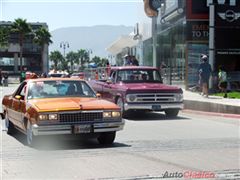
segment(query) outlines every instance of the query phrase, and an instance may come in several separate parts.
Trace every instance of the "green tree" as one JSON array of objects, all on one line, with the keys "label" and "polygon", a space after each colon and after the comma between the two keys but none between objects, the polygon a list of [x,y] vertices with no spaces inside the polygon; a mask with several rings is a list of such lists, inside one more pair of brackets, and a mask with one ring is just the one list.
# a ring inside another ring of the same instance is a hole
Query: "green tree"
[{"label": "green tree", "polygon": [[70,51],[66,56],[67,61],[70,63],[71,68],[71,72],[73,72],[73,67],[75,63],[78,64],[79,64],[79,54],[76,52]]},{"label": "green tree", "polygon": [[0,29],[0,48],[4,48],[7,47],[9,42],[8,43],[9,40],[10,31],[9,33],[10,29],[7,27],[1,26]]},{"label": "green tree", "polygon": [[104,67],[106,66],[108,62],[109,62],[107,58],[102,58],[101,61],[101,66]]},{"label": "green tree", "polygon": [[44,46],[46,45],[50,45],[48,44],[52,43],[51,36],[50,32],[44,27],[40,27],[42,28],[37,29],[34,34],[34,42],[40,46],[41,48],[41,58],[43,64],[43,60]]},{"label": "green tree", "polygon": [[109,60],[105,58],[101,58],[97,56],[94,56],[91,61],[92,62],[93,62],[99,67],[105,67],[108,61]]},{"label": "green tree", "polygon": [[23,43],[26,35],[28,35],[32,32],[32,28],[31,27],[26,21],[26,19],[24,19],[18,18],[17,20],[16,18],[11,27],[11,29],[12,31],[18,34],[18,37],[20,49],[20,70],[22,74],[22,61],[23,47]]},{"label": "green tree", "polygon": [[79,51],[78,49],[78,53],[77,51],[80,61],[81,69],[84,69],[84,64],[89,62],[90,58],[89,60],[89,55],[88,51],[84,50],[85,49],[80,49]]},{"label": "green tree", "polygon": [[64,60],[64,58],[60,51],[54,51],[52,52],[51,52],[49,57],[51,61],[52,61],[54,65],[54,69],[57,70],[58,70],[59,67],[58,64],[61,65]]},{"label": "green tree", "polygon": [[91,61],[91,62],[95,63],[98,67],[102,65],[100,65],[101,63],[101,58],[97,56],[94,56]]}]

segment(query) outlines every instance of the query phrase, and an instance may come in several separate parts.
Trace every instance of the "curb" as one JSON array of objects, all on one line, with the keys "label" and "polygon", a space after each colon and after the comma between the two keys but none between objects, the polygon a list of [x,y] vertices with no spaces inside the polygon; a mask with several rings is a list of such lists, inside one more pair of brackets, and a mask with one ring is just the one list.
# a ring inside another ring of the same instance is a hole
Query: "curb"
[{"label": "curb", "polygon": [[215,116],[229,118],[233,118],[239,120],[240,120],[240,114],[232,114],[220,113],[212,112],[200,111],[187,109],[183,109],[185,110],[182,110],[182,112],[187,113],[202,115]]},{"label": "curb", "polygon": [[240,108],[239,106],[235,106],[223,104],[208,102],[197,101],[191,100],[184,100],[184,109],[194,110],[199,111],[211,112],[216,113],[233,114],[240,115]]}]

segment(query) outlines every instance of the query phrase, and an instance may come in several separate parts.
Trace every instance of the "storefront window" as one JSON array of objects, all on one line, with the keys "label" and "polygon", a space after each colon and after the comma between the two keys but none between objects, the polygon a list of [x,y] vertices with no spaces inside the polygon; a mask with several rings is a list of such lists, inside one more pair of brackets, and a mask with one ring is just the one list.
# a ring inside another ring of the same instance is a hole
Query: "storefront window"
[{"label": "storefront window", "polygon": [[14,59],[13,58],[3,57],[5,58],[0,58],[0,65],[3,66],[13,66],[14,64]]},{"label": "storefront window", "polygon": [[162,29],[159,33],[158,36],[157,57],[157,66],[163,68],[164,66],[164,73],[166,77],[171,78],[165,81],[167,83],[171,84],[173,80],[174,81],[184,81],[185,73],[185,46],[186,48],[185,41],[185,30],[186,26],[185,25],[184,20],[180,20],[178,23],[174,24],[166,29]]}]

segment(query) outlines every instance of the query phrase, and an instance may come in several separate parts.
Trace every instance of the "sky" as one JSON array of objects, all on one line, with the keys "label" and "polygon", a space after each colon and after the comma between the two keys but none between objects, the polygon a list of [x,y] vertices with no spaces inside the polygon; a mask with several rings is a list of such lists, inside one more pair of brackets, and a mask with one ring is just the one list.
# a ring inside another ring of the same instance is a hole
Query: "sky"
[{"label": "sky", "polygon": [[119,25],[134,26],[140,19],[145,17],[143,6],[143,0],[0,0],[0,21],[14,21],[14,19],[19,18],[27,19],[27,22],[46,22],[48,25],[50,31],[63,27],[83,26],[104,25]]}]

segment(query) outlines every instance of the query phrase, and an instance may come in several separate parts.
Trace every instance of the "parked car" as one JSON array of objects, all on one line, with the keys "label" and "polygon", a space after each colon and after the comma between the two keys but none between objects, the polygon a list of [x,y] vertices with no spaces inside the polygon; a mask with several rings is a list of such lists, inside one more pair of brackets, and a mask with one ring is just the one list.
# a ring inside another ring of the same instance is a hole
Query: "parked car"
[{"label": "parked car", "polygon": [[93,136],[97,138],[100,144],[110,144],[114,142],[116,131],[123,130],[124,122],[121,115],[121,109],[115,104],[99,98],[91,88],[85,81],[81,80],[66,78],[46,78],[42,79],[31,79],[23,82],[13,94],[4,96],[2,101],[3,109],[3,116],[4,114],[8,134],[14,134],[16,129],[21,131],[26,134],[27,144],[32,145],[36,137],[42,135],[46,135],[85,134]]},{"label": "parked car", "polygon": [[183,92],[181,88],[163,84],[161,76],[159,72],[156,68],[152,67],[140,66],[125,66],[121,67],[112,67],[110,74],[110,79],[106,80],[92,80],[89,82],[90,84],[96,92],[101,93],[103,98],[112,102],[120,106],[123,113],[126,117],[132,110],[145,111],[164,111],[166,115],[170,117],[174,117],[178,115],[179,110],[183,108]]},{"label": "parked car", "polygon": [[82,72],[78,72],[80,73],[73,73],[71,76],[71,78],[77,78],[84,79],[84,73]]}]

